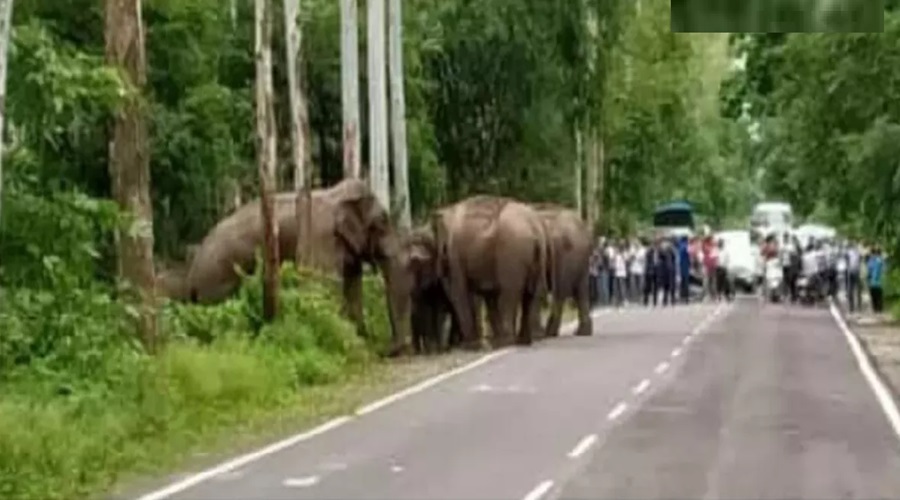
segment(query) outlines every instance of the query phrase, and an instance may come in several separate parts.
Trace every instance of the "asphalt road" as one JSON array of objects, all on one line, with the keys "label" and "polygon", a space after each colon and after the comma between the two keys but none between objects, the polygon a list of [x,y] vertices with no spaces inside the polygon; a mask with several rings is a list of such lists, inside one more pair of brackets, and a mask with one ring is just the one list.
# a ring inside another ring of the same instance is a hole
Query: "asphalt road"
[{"label": "asphalt road", "polygon": [[869,385],[862,376],[843,335],[827,310],[761,306],[754,300],[741,300],[729,306],[696,305],[654,310],[630,309],[597,317],[594,337],[565,337],[514,350],[386,406],[340,422],[337,427],[272,453],[262,453],[238,467],[227,467],[184,489],[145,499],[418,499],[670,498],[900,498],[900,444]]}]

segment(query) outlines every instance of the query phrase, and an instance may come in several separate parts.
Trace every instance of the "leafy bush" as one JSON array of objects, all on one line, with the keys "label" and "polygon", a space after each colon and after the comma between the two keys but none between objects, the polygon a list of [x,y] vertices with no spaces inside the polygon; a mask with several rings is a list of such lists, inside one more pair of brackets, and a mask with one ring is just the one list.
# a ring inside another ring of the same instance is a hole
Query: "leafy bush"
[{"label": "leafy bush", "polygon": [[144,355],[127,326],[128,310],[112,299],[107,287],[65,288],[49,291],[18,288],[2,292],[0,316],[0,429],[0,498],[52,498],[86,497],[114,483],[121,474],[155,466],[183,453],[221,431],[243,425],[257,417],[297,403],[298,390],[338,382],[367,371],[390,332],[379,277],[366,277],[366,298],[373,340],[370,344],[357,337],[354,325],[341,314],[340,286],[336,279],[288,265],[282,268],[281,313],[275,322],[257,327],[261,301],[261,276],[248,276],[238,296],[216,307],[169,303],[163,308],[160,325],[166,340],[164,351],[154,357]]}]

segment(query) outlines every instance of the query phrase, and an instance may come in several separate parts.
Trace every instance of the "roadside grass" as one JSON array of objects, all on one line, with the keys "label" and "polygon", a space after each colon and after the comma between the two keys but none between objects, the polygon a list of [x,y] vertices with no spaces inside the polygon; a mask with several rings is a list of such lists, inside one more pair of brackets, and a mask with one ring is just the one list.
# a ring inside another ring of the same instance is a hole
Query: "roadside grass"
[{"label": "roadside grass", "polygon": [[356,336],[354,326],[342,316],[336,280],[286,266],[282,274],[281,313],[278,321],[264,326],[260,320],[261,286],[258,276],[249,277],[238,297],[215,307],[167,304],[159,321],[167,344],[159,354],[150,357],[136,347],[126,309],[102,290],[48,293],[24,289],[3,291],[4,306],[0,315],[0,498],[46,500],[94,497],[135,482],[204,461],[351,411],[354,407],[477,356],[475,352],[388,362],[378,356],[389,343],[390,332],[381,280],[367,276],[364,289],[367,325],[372,337],[364,341]]}]

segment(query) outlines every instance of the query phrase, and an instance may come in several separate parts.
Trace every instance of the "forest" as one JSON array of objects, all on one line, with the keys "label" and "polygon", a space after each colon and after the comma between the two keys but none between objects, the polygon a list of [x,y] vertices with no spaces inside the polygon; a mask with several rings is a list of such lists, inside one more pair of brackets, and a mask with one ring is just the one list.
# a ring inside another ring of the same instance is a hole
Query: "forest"
[{"label": "forest", "polygon": [[[171,470],[202,452],[236,446],[236,435],[254,437],[318,421],[456,360],[447,358],[389,361],[381,359],[390,326],[382,302],[383,284],[374,274],[365,278],[365,314],[372,337],[362,341],[342,314],[333,279],[287,265],[281,269],[281,308],[275,321],[263,321],[261,275],[250,276],[236,297],[211,308],[169,301],[154,307],[156,344],[152,350],[137,332],[147,312],[126,297],[115,242],[125,228],[152,234],[155,273],[177,268],[216,222],[260,194],[255,125],[254,5],[240,0],[145,0],[138,2],[145,30],[146,82],[135,88],[108,59],[110,31],[117,28],[104,17],[113,0],[17,0],[13,9],[4,113],[0,237],[0,429],[0,495],[4,498],[77,498],[109,491],[133,478]],[[898,91],[900,18],[895,1],[885,3],[884,34],[741,35],[672,33],[669,0],[491,0],[403,1],[403,55],[410,200],[414,221],[425,220],[434,208],[476,193],[505,195],[531,201],[550,201],[577,208],[599,233],[624,235],[643,227],[656,203],[687,197],[712,225],[740,224],[754,201],[775,196],[793,202],[798,212],[838,224],[854,234],[884,243],[894,256],[900,249],[900,189]],[[343,177],[340,1],[302,0],[296,22],[302,36],[300,73],[308,107],[307,146],[314,187],[332,186]],[[134,226],[115,200],[110,150],[111,122],[127,106],[136,106],[146,121],[152,229]],[[277,190],[293,189],[291,126],[282,2],[274,1],[273,65]],[[369,165],[365,4],[359,14],[362,166]]]}]

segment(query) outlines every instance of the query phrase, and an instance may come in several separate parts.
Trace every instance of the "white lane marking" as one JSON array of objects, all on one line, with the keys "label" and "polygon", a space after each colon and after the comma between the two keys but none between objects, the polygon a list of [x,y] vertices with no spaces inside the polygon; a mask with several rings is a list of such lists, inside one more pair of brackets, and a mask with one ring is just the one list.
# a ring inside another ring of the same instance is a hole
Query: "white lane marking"
[{"label": "white lane marking", "polygon": [[285,487],[298,488],[309,487],[314,485],[319,482],[319,476],[308,476],[310,477],[292,478],[284,479],[283,484]]},{"label": "white lane marking", "polygon": [[659,363],[654,370],[656,374],[661,374],[666,371],[669,367],[669,363],[664,361],[664,362]]},{"label": "white lane marking", "polygon": [[[286,438],[266,446],[260,449],[232,459],[188,477],[157,490],[142,495],[136,500],[162,500],[188,489],[221,474],[226,473],[243,466],[279,452],[316,436],[330,431],[343,425],[352,420],[351,416],[344,415],[331,420],[315,428]],[[451,377],[472,369],[511,352],[514,348],[506,348],[486,355],[458,368],[445,372],[369,405],[358,411],[357,415],[368,413],[433,386]]]},{"label": "white lane marking", "polygon": [[864,352],[860,341],[856,335],[845,322],[833,301],[830,304],[830,312],[846,339],[855,358],[861,372],[873,391],[884,413],[899,440],[900,438],[900,411],[890,392],[881,378],[875,370],[871,362]]},{"label": "white lane marking", "polygon": [[671,356],[674,358],[680,356],[682,353],[682,349],[680,348],[676,348],[671,352]]},{"label": "white lane marking", "polygon": [[692,339],[690,335],[689,335],[682,339],[682,344],[685,345],[689,344],[690,343]]},{"label": "white lane marking", "polygon": [[553,487],[554,483],[552,480],[545,480],[539,484],[526,495],[523,500],[538,500],[543,496]]},{"label": "white lane marking", "polygon": [[568,453],[568,458],[577,458],[589,449],[596,441],[598,437],[595,433],[590,435],[586,436]]},{"label": "white lane marking", "polygon": [[397,465],[393,465],[391,468],[391,471],[395,473],[398,473],[403,471],[405,469],[401,466]]},{"label": "white lane marking", "polygon": [[627,404],[621,401],[607,416],[608,420],[615,420],[624,413],[627,409]]},{"label": "white lane marking", "polygon": [[162,500],[221,474],[226,473],[267,456],[275,453],[318,435],[329,431],[345,424],[352,419],[348,416],[342,416],[331,420],[311,430],[295,435],[274,443],[256,451],[243,455],[181,480],[161,489],[146,494],[138,498],[138,500]]},{"label": "white lane marking", "polygon": [[445,380],[454,376],[470,370],[512,352],[513,348],[505,348],[500,350],[487,354],[465,365],[443,373],[396,393],[369,404],[355,411],[355,415],[360,416],[373,412],[388,405],[429,388]]},{"label": "white lane marking", "polygon": [[644,379],[632,390],[633,394],[638,395],[639,395],[644,392],[649,388],[650,384],[650,383],[649,379]]}]

